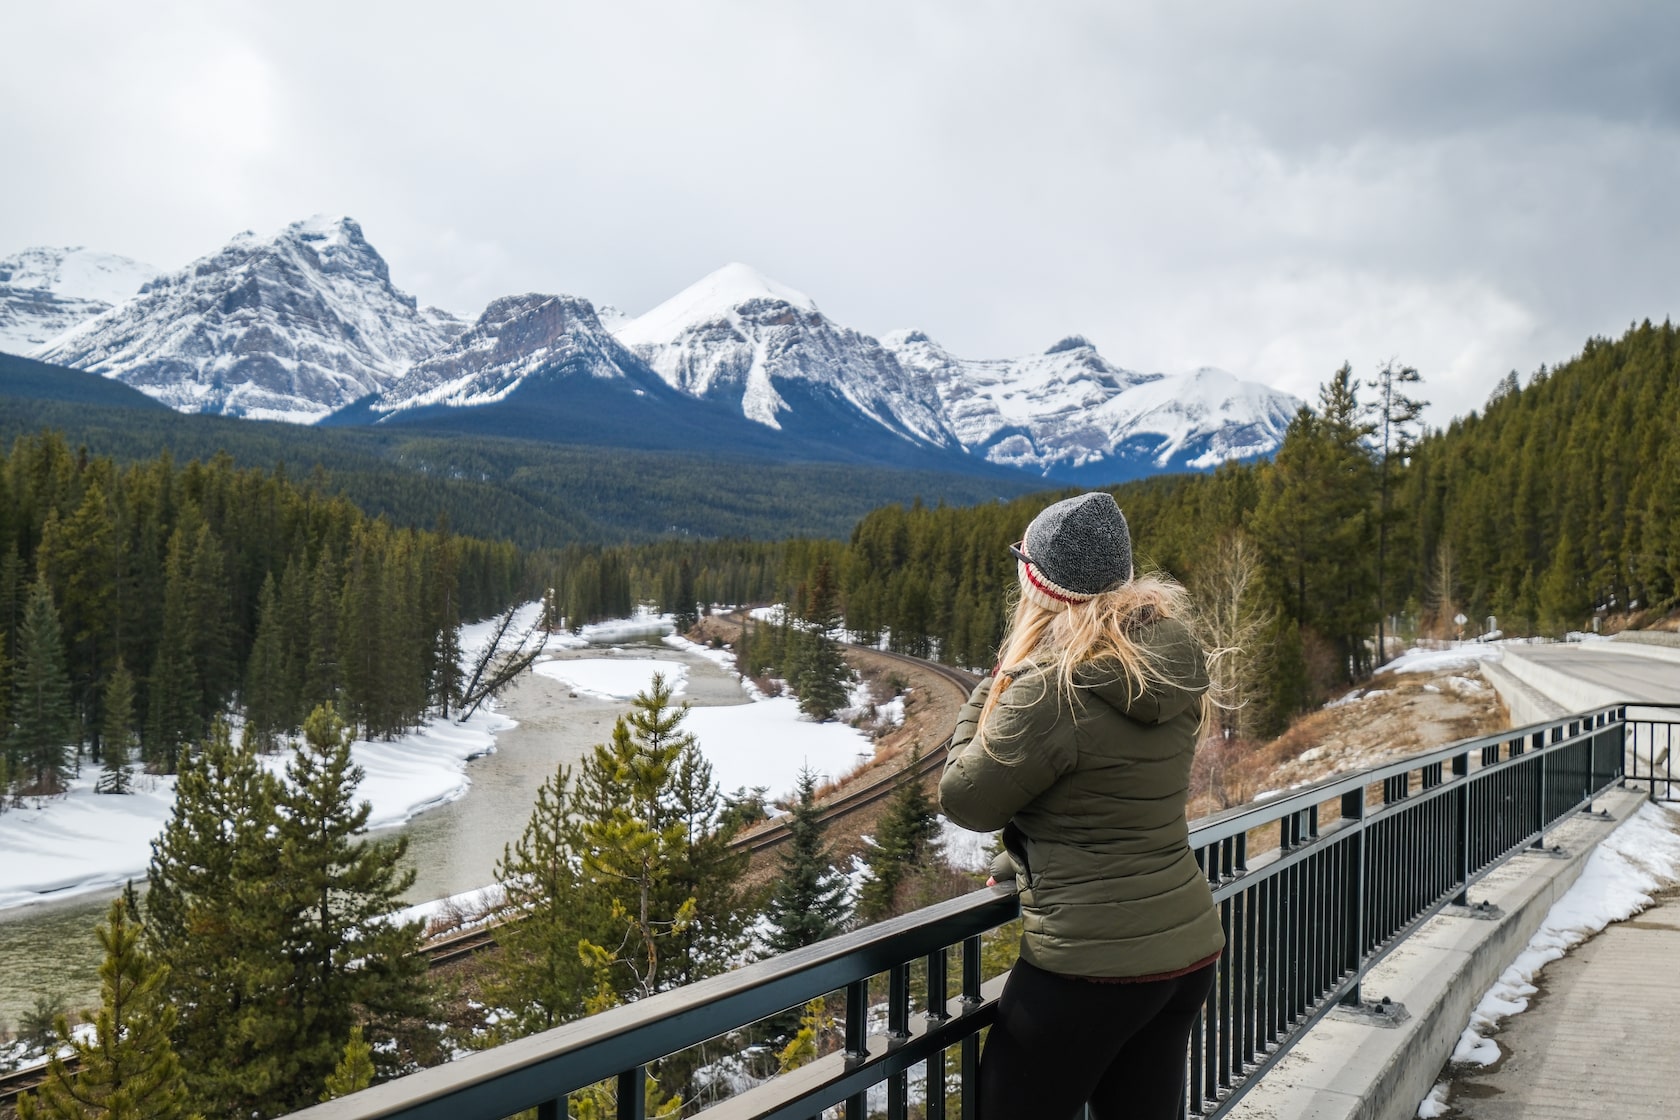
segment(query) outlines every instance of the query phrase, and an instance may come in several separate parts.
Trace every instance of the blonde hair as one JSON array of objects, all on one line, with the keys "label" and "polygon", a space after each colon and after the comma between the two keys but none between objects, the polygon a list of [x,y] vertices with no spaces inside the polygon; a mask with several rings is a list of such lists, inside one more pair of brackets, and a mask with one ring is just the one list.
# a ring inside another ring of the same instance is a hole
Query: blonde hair
[{"label": "blonde hair", "polygon": [[[1099,660],[1113,663],[1126,684],[1129,699],[1138,699],[1154,685],[1173,685],[1159,663],[1160,653],[1138,642],[1136,631],[1165,619],[1177,619],[1196,630],[1187,590],[1179,583],[1164,575],[1146,574],[1086,601],[1053,611],[1023,595],[1019,597],[1001,643],[997,674],[981,712],[975,736],[987,754],[999,759],[984,738],[986,723],[1014,679],[1006,673],[1029,663],[1045,666],[1049,684],[1060,696],[1073,697],[1074,677],[1081,666]],[[1206,724],[1212,701],[1210,693],[1204,693],[1200,719]]]}]

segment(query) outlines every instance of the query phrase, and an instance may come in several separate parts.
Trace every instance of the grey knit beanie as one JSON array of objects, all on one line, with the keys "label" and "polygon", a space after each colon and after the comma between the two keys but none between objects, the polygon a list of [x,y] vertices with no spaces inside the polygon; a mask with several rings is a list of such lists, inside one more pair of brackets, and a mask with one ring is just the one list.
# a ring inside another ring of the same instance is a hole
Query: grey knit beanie
[{"label": "grey knit beanie", "polygon": [[1106,492],[1091,492],[1052,504],[1037,515],[1028,527],[1021,547],[1011,547],[1018,560],[1018,577],[1025,596],[1046,609],[1057,611],[1088,600],[1131,579],[1133,571],[1129,530],[1123,514],[1112,495]]}]

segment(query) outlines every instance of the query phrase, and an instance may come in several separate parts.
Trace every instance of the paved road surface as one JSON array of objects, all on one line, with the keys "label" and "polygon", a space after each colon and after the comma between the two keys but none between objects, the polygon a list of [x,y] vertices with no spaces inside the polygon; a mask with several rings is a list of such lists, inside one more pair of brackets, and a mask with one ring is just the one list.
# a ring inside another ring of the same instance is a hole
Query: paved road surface
[{"label": "paved road surface", "polygon": [[1680,662],[1635,654],[1585,648],[1567,645],[1521,647],[1511,652],[1537,664],[1552,668],[1609,690],[1618,699],[1680,703]]}]

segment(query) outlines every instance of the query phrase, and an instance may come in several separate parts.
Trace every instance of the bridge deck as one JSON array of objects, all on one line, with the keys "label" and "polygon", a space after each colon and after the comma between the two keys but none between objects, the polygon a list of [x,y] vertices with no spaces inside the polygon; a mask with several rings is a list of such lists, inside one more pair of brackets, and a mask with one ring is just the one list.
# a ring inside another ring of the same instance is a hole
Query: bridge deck
[{"label": "bridge deck", "polygon": [[1616,924],[1544,969],[1537,980],[1540,991],[1526,1011],[1507,1020],[1496,1038],[1506,1057],[1488,1070],[1455,1077],[1451,1114],[1471,1120],[1545,1120],[1587,1117],[1670,1120],[1680,1114],[1680,968],[1680,892],[1671,891],[1650,909],[1632,919]]}]

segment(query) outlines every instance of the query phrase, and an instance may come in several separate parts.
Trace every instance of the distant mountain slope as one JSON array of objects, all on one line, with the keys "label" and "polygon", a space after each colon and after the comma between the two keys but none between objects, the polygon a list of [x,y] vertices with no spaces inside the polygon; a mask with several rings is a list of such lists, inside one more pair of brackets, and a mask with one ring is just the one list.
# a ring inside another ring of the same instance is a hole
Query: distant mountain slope
[{"label": "distant mountain slope", "polygon": [[137,297],[80,325],[34,355],[42,360],[115,377],[182,411],[308,422],[394,382],[410,365],[436,350],[462,327],[447,313],[421,308],[391,283],[388,268],[351,218],[317,218],[293,223],[270,238],[243,233],[218,252],[150,282]]},{"label": "distant mountain slope", "polygon": [[[72,443],[126,462],[153,458],[167,447],[179,461],[227,452],[241,465],[269,468],[283,462],[294,478],[324,467],[331,492],[343,493],[372,515],[384,514],[400,525],[430,529],[442,515],[457,531],[486,538],[506,538],[531,549],[577,543],[608,544],[674,535],[704,538],[732,537],[845,536],[867,510],[886,503],[943,502],[961,505],[1017,495],[1035,487],[1032,479],[1007,475],[979,478],[960,472],[882,466],[861,462],[793,462],[751,457],[723,443],[701,450],[640,450],[501,437],[482,430],[459,435],[427,425],[384,425],[346,430],[178,413],[118,381],[0,354],[0,445],[50,427]],[[739,428],[766,431],[718,408]]]},{"label": "distant mountain slope", "polygon": [[898,331],[882,340],[905,367],[920,374],[934,386],[957,434],[971,453],[1053,479],[1097,485],[1167,470],[1206,469],[1228,459],[1250,458],[1274,451],[1300,400],[1212,368],[1180,376],[1138,373],[1109,363],[1082,335],[1065,338],[1041,354],[1001,360],[960,359],[950,354],[921,331]]},{"label": "distant mountain slope", "polygon": [[68,330],[135,295],[142,285],[158,274],[157,268],[122,256],[78,247],[34,247],[0,259],[0,352],[28,354]]},{"label": "distant mountain slope", "polygon": [[0,352],[0,398],[57,402],[154,411],[168,411],[166,406],[137,390],[98,375],[56,366]]}]

